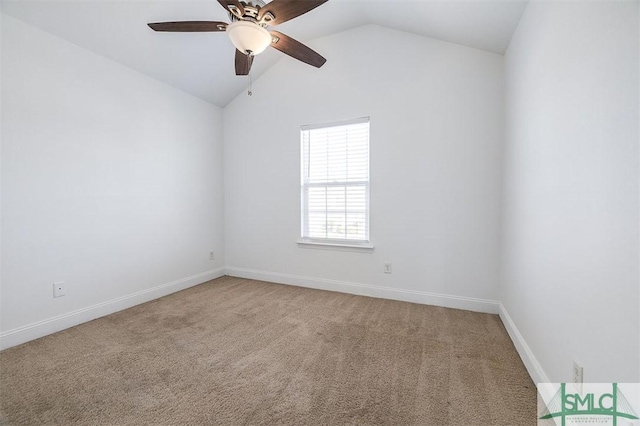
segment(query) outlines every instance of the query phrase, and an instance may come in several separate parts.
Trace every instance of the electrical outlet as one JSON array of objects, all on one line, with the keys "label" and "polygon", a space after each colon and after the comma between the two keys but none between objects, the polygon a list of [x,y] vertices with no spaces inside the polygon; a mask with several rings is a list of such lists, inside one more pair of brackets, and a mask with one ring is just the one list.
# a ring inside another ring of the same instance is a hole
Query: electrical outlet
[{"label": "electrical outlet", "polygon": [[53,297],[56,298],[60,297],[65,296],[65,282],[54,282],[53,285]]},{"label": "electrical outlet", "polygon": [[575,359],[573,362],[573,383],[577,385],[580,388],[584,381],[584,373],[582,365],[580,365]]},{"label": "electrical outlet", "polygon": [[209,253],[209,260],[211,261],[215,260],[215,253],[212,249]]},{"label": "electrical outlet", "polygon": [[384,265],[384,273],[387,274],[391,274],[392,272],[392,263],[390,262],[385,262]]}]

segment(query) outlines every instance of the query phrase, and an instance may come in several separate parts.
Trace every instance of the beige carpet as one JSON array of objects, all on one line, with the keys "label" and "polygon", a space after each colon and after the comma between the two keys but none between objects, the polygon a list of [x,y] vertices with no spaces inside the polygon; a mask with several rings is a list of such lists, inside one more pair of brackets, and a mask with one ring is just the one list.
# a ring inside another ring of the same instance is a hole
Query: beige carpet
[{"label": "beige carpet", "polygon": [[0,423],[15,425],[81,424],[92,425],[171,425],[247,424],[270,425],[390,424],[403,425],[536,425],[536,391],[498,316],[225,277],[67,330],[0,353]]}]

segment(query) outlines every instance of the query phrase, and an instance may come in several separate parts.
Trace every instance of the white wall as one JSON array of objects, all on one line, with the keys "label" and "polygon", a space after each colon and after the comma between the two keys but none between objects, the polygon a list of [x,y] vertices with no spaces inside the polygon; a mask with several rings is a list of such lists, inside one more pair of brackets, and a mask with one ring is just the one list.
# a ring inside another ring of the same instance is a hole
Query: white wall
[{"label": "white wall", "polygon": [[583,363],[585,382],[640,382],[638,240],[638,143],[639,139],[638,2],[544,2],[532,1],[523,16],[505,57],[506,129],[503,261],[500,299],[531,351],[539,368],[533,378],[572,382],[572,359]]},{"label": "white wall", "polygon": [[[497,277],[502,131],[502,56],[377,26],[369,25],[314,41],[310,46],[329,59],[320,71],[286,56],[253,84],[252,98],[243,93],[224,109],[224,132],[226,263],[230,274],[416,301],[481,310],[496,311]],[[296,244],[300,228],[300,152],[299,125],[360,117],[371,116],[371,239],[376,248],[372,253],[350,252],[299,248]],[[393,275],[383,275],[383,261],[393,262]]]},{"label": "white wall", "polygon": [[[9,17],[2,16],[2,258],[1,343],[3,348],[220,275],[224,257],[222,174],[222,110]],[[66,297],[52,298],[52,282],[66,281]],[[209,250],[216,250],[216,261],[209,261]]]},{"label": "white wall", "polygon": [[[3,185],[2,181],[3,171],[2,161],[3,155],[2,130],[0,127],[0,334],[2,329],[2,315],[3,283],[2,279],[3,261],[3,253],[2,249],[3,239],[2,237],[3,233],[2,202]],[[4,37],[3,24],[4,20],[2,19],[2,3],[0,3],[0,124],[2,124],[3,110],[2,96],[3,90],[2,86],[3,64],[2,58],[3,56],[2,41]],[[0,348],[2,348],[2,343],[0,339]]]}]

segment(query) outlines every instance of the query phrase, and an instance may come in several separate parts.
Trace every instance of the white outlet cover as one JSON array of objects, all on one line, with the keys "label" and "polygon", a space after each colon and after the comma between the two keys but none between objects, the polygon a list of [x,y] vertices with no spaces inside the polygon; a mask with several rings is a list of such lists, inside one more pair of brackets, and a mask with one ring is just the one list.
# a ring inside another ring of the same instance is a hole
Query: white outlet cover
[{"label": "white outlet cover", "polygon": [[53,296],[54,298],[61,297],[65,295],[65,282],[54,282],[53,285]]},{"label": "white outlet cover", "polygon": [[578,362],[574,360],[573,363],[573,382],[576,384],[582,384],[584,381],[584,374],[583,367]]}]

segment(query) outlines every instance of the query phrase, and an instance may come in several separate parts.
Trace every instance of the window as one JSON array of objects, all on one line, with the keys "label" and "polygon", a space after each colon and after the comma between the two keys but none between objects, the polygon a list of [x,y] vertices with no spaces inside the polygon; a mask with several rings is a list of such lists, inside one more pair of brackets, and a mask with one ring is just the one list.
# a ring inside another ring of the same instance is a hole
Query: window
[{"label": "window", "polygon": [[367,244],[369,240],[369,117],[337,123],[321,125],[310,125],[301,127],[301,230],[302,242],[330,243],[350,245]]}]

